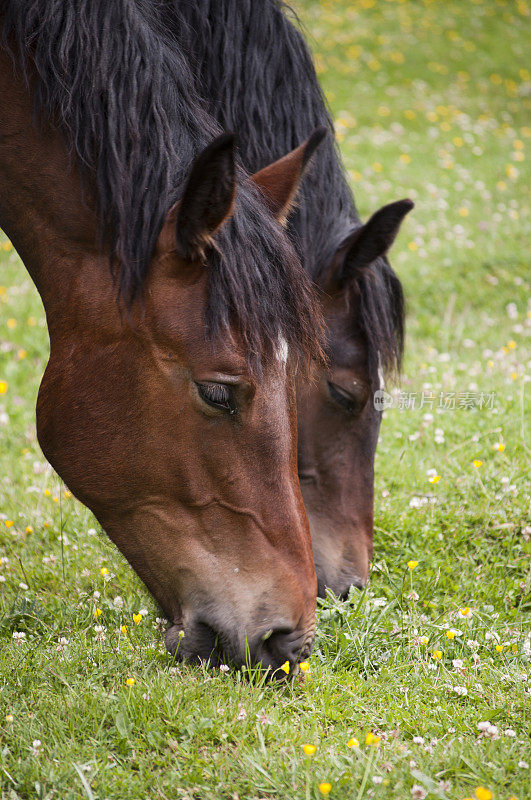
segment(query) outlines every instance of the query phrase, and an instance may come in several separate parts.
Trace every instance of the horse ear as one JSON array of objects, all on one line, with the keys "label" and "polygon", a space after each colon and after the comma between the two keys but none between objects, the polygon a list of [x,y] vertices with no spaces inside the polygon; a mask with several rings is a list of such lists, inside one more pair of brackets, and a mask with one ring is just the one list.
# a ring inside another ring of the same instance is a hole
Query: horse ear
[{"label": "horse ear", "polygon": [[194,261],[203,258],[205,249],[210,242],[213,234],[231,214],[236,192],[235,149],[235,137],[231,134],[223,134],[217,138],[199,154],[193,163],[182,198],[168,213],[157,244],[159,251],[166,252],[174,249],[184,259]]},{"label": "horse ear", "polygon": [[327,281],[340,286],[353,278],[360,269],[367,267],[378,258],[386,254],[392,245],[398,233],[401,224],[404,218],[415,205],[410,199],[404,199],[387,205],[378,210],[369,220],[347,236],[339,246],[332,261]]},{"label": "horse ear", "polygon": [[293,151],[254,174],[251,179],[258,187],[269,209],[279,221],[284,222],[291,208],[301,178],[308,163],[316,149],[328,133],[328,129],[323,126],[316,129],[306,141]]}]

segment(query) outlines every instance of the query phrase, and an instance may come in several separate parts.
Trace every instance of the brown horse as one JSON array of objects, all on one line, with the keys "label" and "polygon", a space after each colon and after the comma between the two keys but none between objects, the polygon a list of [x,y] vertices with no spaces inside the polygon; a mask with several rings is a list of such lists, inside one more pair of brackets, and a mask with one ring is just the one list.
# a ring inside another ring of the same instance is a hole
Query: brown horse
[{"label": "brown horse", "polygon": [[74,494],[87,505],[145,583],[171,622],[165,638],[170,651],[180,656],[259,662],[274,668],[308,654],[314,637],[316,584],[308,524],[298,483],[296,461],[296,418],[293,363],[319,356],[319,317],[310,286],[292,248],[274,217],[284,217],[306,163],[324,134],[322,130],[252,183],[236,171],[233,136],[223,135],[197,105],[184,59],[175,45],[164,41],[154,25],[158,4],[92,3],[16,1],[1,6],[0,91],[4,111],[0,119],[0,224],[12,240],[37,287],[46,310],[51,352],[38,397],[37,428],[43,452]]},{"label": "brown horse", "polygon": [[[298,432],[298,468],[305,505],[309,516],[319,592],[323,597],[327,588],[346,598],[352,585],[361,588],[367,581],[373,544],[374,460],[382,412],[372,402],[384,373],[399,369],[403,342],[403,299],[401,286],[386,257],[412,201],[405,200],[383,207],[363,226],[359,218],[331,135],[303,180],[296,207],[289,219],[289,231],[308,272],[320,290],[325,321],[328,363],[316,366],[314,382],[297,381]],[[304,138],[318,124],[333,128],[305,40],[286,16],[287,6],[280,0],[169,0],[165,22],[173,37],[191,50],[198,88],[208,109],[222,125],[238,130],[240,150],[246,168],[254,172]]]}]

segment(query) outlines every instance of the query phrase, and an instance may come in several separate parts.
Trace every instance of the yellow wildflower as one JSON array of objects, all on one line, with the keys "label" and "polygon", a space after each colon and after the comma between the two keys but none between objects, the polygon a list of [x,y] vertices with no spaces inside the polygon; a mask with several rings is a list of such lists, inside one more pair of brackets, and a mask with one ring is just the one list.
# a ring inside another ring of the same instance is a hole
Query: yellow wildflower
[{"label": "yellow wildflower", "polygon": [[107,567],[102,567],[100,571],[102,576],[107,576],[109,573],[109,571]]},{"label": "yellow wildflower", "polygon": [[357,738],[353,737],[349,739],[347,743],[347,747],[351,748],[355,748],[359,747],[359,742]]},{"label": "yellow wildflower", "polygon": [[441,650],[435,650],[433,654],[433,657],[437,660],[441,660],[443,655]]},{"label": "yellow wildflower", "polygon": [[327,782],[323,782],[319,784],[319,790],[322,795],[327,796],[330,792],[332,788],[331,784]]},{"label": "yellow wildflower", "polygon": [[446,635],[449,640],[453,640],[455,637],[455,633],[452,629],[446,631]]},{"label": "yellow wildflower", "polygon": [[287,660],[281,665],[280,669],[284,671],[287,674],[289,674],[290,670],[290,665],[288,660]]},{"label": "yellow wildflower", "polygon": [[33,527],[28,525],[27,527],[26,525],[25,532],[28,534],[33,533]]},{"label": "yellow wildflower", "polygon": [[418,565],[418,561],[414,560],[410,560],[407,564],[409,570],[414,570]]},{"label": "yellow wildflower", "polygon": [[441,476],[437,475],[434,475],[429,478],[429,482],[433,484],[436,484],[441,480]]},{"label": "yellow wildflower", "polygon": [[126,682],[127,686],[133,686],[135,683],[135,679],[131,677],[129,678],[127,678]]},{"label": "yellow wildflower", "polygon": [[128,629],[127,625],[124,624],[120,626],[120,632],[125,635],[126,634]]},{"label": "yellow wildflower", "polygon": [[466,617],[470,616],[471,612],[471,608],[469,607],[463,607],[465,608],[460,608],[460,614],[465,617]]},{"label": "yellow wildflower", "polygon": [[304,661],[299,664],[299,667],[302,672],[305,673],[309,670],[309,665],[308,661]]},{"label": "yellow wildflower", "polygon": [[5,520],[4,523],[7,528],[9,528],[13,526],[14,522],[11,520]]},{"label": "yellow wildflower", "polygon": [[477,469],[481,467],[483,463],[483,461],[478,459],[474,459],[472,463],[473,463],[473,466]]},{"label": "yellow wildflower", "polygon": [[503,651],[504,647],[502,644],[499,644],[495,645],[495,648],[498,653],[500,653]]},{"label": "yellow wildflower", "polygon": [[493,796],[492,791],[482,786],[478,786],[475,791],[475,793],[477,800],[492,800]]},{"label": "yellow wildflower", "polygon": [[501,453],[504,452],[505,448],[506,447],[504,443],[501,442],[493,445],[493,449]]},{"label": "yellow wildflower", "polygon": [[96,607],[94,610],[94,615],[97,619],[100,615],[101,617],[102,612],[101,608]]},{"label": "yellow wildflower", "polygon": [[378,745],[381,740],[381,737],[377,736],[370,731],[369,731],[366,736],[365,743],[367,745],[374,745],[374,746]]},{"label": "yellow wildflower", "polygon": [[311,756],[315,754],[316,750],[317,749],[315,745],[311,744],[304,744],[302,747],[303,751],[307,756]]},{"label": "yellow wildflower", "polygon": [[0,394],[4,394],[7,392],[8,388],[9,385],[7,381],[2,380],[1,382],[0,380]]},{"label": "yellow wildflower", "polygon": [[136,625],[139,625],[142,620],[143,619],[142,614],[138,613],[139,614],[134,613],[133,616],[133,620]]}]

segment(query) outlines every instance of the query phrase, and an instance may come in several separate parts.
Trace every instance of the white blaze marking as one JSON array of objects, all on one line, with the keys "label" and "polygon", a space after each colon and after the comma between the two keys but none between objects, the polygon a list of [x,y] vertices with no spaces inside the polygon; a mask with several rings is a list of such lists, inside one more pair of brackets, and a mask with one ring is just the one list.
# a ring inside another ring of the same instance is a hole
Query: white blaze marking
[{"label": "white blaze marking", "polygon": [[283,337],[279,337],[279,345],[277,351],[277,357],[279,361],[284,366],[287,362],[289,350],[288,345],[286,341]]},{"label": "white blaze marking", "polygon": [[384,375],[382,367],[380,353],[378,353],[378,368],[379,386],[380,390],[384,391],[385,387],[385,384]]}]

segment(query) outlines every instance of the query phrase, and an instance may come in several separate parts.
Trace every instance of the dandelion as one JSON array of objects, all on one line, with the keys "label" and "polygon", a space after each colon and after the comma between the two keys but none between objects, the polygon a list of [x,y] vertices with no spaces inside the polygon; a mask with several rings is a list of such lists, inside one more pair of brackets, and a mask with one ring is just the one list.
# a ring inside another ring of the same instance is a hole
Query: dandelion
[{"label": "dandelion", "polygon": [[411,571],[415,569],[418,565],[418,561],[413,560],[409,560],[407,564],[409,570]]},{"label": "dandelion", "polygon": [[138,613],[133,613],[133,620],[136,625],[139,625],[143,619],[142,614]]},{"label": "dandelion", "polygon": [[365,743],[366,745],[370,745],[377,746],[381,740],[381,737],[376,735],[370,731],[369,731],[366,736]]},{"label": "dandelion", "polygon": [[452,629],[450,629],[446,631],[446,635],[449,640],[451,640],[455,639],[455,631]]},{"label": "dandelion", "polygon": [[284,671],[287,674],[289,674],[290,670],[290,666],[289,661],[285,661],[281,666],[280,669]]},{"label": "dandelion", "polygon": [[304,661],[299,664],[299,669],[302,671],[300,672],[306,673],[308,670],[309,672],[309,663],[308,661]]},{"label": "dandelion", "polygon": [[474,459],[472,463],[475,468],[478,469],[482,466],[483,462],[483,461],[478,459]]},{"label": "dandelion", "polygon": [[126,679],[126,685],[130,687],[132,687],[135,683],[135,679],[132,677],[130,677]]},{"label": "dandelion", "polygon": [[330,783],[326,782],[321,782],[318,787],[320,792],[323,796],[327,796],[331,791],[332,787]]},{"label": "dandelion", "polygon": [[492,791],[482,786],[477,786],[475,792],[477,800],[492,800],[493,796]]},{"label": "dandelion", "polygon": [[316,750],[317,749],[315,745],[311,744],[304,744],[302,747],[303,751],[307,756],[311,756],[315,754]]},{"label": "dandelion", "polygon": [[104,577],[109,575],[109,571],[107,567],[103,567],[100,571],[102,576],[104,576]]},{"label": "dandelion", "polygon": [[433,652],[433,656],[435,659],[440,661],[442,658],[443,653],[442,652],[441,650],[436,650]]},{"label": "dandelion", "polygon": [[502,644],[496,644],[495,646],[495,650],[499,653],[501,653],[503,651],[504,647],[504,645]]},{"label": "dandelion", "polygon": [[360,745],[358,739],[354,737],[352,737],[347,741],[347,745],[350,749],[354,748],[358,748]]}]

